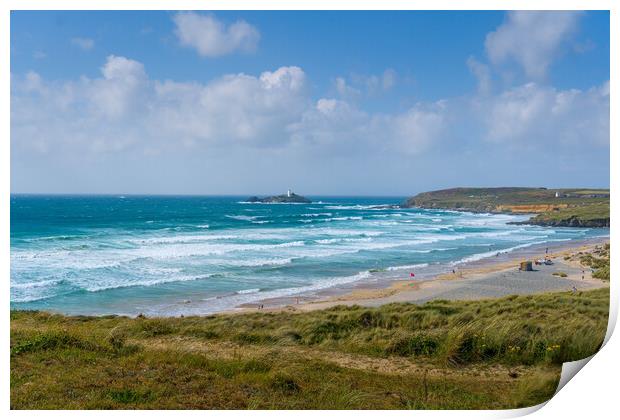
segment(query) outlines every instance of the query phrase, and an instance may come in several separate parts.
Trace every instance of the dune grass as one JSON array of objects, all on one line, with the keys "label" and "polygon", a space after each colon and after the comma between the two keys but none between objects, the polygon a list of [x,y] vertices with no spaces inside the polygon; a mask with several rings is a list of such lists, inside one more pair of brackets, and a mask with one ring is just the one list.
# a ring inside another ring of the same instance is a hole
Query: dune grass
[{"label": "dune grass", "polygon": [[558,382],[561,362],[584,358],[599,350],[607,325],[609,297],[608,287],[587,292],[516,296],[492,300],[460,302],[436,301],[422,305],[392,304],[378,308],[340,307],[304,313],[274,312],[176,318],[70,317],[39,312],[11,311],[11,408],[231,408],[320,409],[513,408],[537,404],[551,397]]}]

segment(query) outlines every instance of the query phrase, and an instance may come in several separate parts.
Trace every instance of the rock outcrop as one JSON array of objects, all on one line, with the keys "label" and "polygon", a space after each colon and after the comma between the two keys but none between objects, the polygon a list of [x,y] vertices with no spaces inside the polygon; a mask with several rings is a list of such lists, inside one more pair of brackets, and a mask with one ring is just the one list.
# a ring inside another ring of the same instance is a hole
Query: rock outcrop
[{"label": "rock outcrop", "polygon": [[307,198],[300,195],[293,193],[289,194],[285,194],[260,198],[256,196],[253,196],[247,199],[248,202],[257,203],[305,203],[307,204],[313,202]]}]

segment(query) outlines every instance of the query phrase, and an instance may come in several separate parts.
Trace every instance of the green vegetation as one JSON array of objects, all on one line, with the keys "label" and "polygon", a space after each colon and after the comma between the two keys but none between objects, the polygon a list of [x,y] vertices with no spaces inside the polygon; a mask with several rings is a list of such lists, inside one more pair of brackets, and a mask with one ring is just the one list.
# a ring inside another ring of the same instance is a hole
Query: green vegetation
[{"label": "green vegetation", "polygon": [[342,306],[304,313],[274,312],[177,318],[69,317],[39,312],[11,311],[11,408],[33,408],[234,408],[317,409],[514,408],[537,404],[551,397],[559,379],[561,362],[585,358],[598,350],[606,332],[610,291],[606,288],[586,292],[515,296],[492,300],[458,302],[436,301],[421,305],[399,303],[372,308]]},{"label": "green vegetation", "polygon": [[610,209],[609,202],[602,203],[584,204],[579,206],[563,208],[553,211],[545,212],[530,219],[528,223],[540,225],[559,226],[594,227],[609,227],[610,221]]},{"label": "green vegetation", "polygon": [[590,267],[594,270],[592,276],[599,279],[610,281],[610,244],[608,243],[603,246],[597,246],[592,253],[578,253],[576,256],[581,264]]},{"label": "green vegetation", "polygon": [[601,189],[557,189],[535,188],[454,188],[450,189],[421,193],[409,199],[404,203],[404,207],[415,207],[460,210],[464,211],[481,212],[536,213],[527,223],[541,225],[588,227],[608,227],[610,222],[609,207],[609,199],[610,191]]},{"label": "green vegetation", "polygon": [[554,276],[558,276],[564,278],[568,276],[567,273],[563,272],[555,272],[551,274]]}]

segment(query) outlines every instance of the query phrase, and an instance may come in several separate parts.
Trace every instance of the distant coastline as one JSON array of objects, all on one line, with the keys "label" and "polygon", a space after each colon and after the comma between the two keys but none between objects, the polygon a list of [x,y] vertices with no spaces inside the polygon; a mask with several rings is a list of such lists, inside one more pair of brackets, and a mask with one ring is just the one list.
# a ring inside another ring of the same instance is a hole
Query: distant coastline
[{"label": "distant coastline", "polygon": [[514,187],[499,187],[495,188],[454,188],[421,193],[408,199],[402,205],[403,209],[417,207],[427,209],[436,209],[482,213],[519,214],[531,215],[530,220],[512,223],[544,226],[567,227],[601,227],[605,228],[610,226],[610,190],[606,189],[581,188],[575,189],[557,189]]}]

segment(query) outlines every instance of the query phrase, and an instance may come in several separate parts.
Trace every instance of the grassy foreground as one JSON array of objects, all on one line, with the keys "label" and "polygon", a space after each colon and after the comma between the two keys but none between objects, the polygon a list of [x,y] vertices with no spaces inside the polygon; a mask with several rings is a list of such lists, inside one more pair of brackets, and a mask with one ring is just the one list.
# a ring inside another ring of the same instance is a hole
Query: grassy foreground
[{"label": "grassy foreground", "polygon": [[494,300],[459,302],[435,301],[423,305],[391,304],[379,308],[341,307],[304,313],[279,312],[175,318],[69,317],[39,312],[11,311],[11,407],[15,409],[140,408],[384,409],[513,408],[535,405],[550,398],[555,390],[562,362],[584,358],[597,351],[604,337],[608,321],[609,288],[584,292],[515,296]]}]

